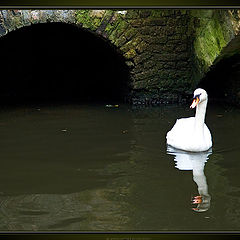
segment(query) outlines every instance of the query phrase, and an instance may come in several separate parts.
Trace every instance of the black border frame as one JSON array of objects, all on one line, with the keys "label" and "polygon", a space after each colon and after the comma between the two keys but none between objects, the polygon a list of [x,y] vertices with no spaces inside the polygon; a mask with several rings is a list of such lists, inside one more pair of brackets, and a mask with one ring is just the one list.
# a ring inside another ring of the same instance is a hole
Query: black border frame
[{"label": "black border frame", "polygon": [[[157,8],[164,9],[168,8],[175,9],[193,9],[197,8],[208,9],[227,9],[240,8],[240,1],[236,0],[0,0],[0,8],[3,9],[76,9],[112,9],[110,8],[118,9]],[[121,231],[123,232],[108,231],[104,232],[100,231],[77,231],[71,232],[63,231],[55,232],[47,231],[45,232],[41,231],[37,232],[23,231],[0,231],[0,237],[7,239],[21,239],[46,240],[44,239],[53,240],[57,239],[64,240],[71,240],[82,239],[86,240],[90,239],[117,240],[153,240],[157,239],[176,240],[174,239],[187,240],[191,239],[198,240],[207,240],[212,239],[217,240],[228,239],[230,240],[240,236],[240,228],[239,231],[171,231],[167,232],[157,231]]]}]

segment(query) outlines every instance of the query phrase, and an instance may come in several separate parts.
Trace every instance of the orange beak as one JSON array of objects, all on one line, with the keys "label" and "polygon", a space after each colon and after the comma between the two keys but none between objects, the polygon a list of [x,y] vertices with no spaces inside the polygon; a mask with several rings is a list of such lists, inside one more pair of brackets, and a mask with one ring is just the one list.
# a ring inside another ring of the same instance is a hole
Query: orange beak
[{"label": "orange beak", "polygon": [[190,107],[191,108],[195,108],[199,102],[199,97],[198,97],[194,98],[194,99]]}]

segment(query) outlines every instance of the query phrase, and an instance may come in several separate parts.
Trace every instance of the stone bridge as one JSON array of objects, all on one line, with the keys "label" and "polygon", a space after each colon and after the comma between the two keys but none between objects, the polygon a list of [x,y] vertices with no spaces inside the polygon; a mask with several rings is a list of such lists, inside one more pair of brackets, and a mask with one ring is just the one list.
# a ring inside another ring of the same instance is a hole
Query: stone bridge
[{"label": "stone bridge", "polygon": [[[212,10],[208,9],[203,10],[191,9],[146,9],[94,10],[79,9],[75,10],[0,10],[0,35],[2,36],[21,27],[35,24],[53,22],[62,22],[75,25],[88,30],[97,36],[103,38],[111,45],[125,58],[125,62],[129,69],[130,81],[130,91],[129,98],[136,102],[144,104],[164,102],[178,102],[185,98],[196,87],[212,66],[223,58],[230,57],[238,53],[240,44],[232,44],[239,32],[240,19],[239,18],[239,10],[216,9]],[[240,85],[235,94],[240,96]]]}]

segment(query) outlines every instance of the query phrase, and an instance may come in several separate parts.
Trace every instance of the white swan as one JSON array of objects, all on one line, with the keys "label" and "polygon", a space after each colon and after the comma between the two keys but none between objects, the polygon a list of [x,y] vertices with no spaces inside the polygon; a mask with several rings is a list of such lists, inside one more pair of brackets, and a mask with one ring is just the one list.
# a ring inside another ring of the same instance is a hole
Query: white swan
[{"label": "white swan", "polygon": [[178,149],[193,152],[197,152],[206,151],[212,147],[212,139],[211,134],[208,128],[205,123],[205,118],[208,96],[204,89],[199,88],[194,91],[194,97],[193,102],[190,108],[196,108],[196,112],[195,117],[193,117],[178,119],[172,129],[166,134],[167,144]]}]

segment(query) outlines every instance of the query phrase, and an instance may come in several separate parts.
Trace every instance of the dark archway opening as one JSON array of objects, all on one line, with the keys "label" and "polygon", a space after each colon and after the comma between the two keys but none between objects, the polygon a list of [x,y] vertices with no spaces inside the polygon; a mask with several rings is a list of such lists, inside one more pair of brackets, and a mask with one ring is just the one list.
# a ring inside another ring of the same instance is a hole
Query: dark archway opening
[{"label": "dark archway opening", "polygon": [[240,54],[236,54],[231,57],[222,59],[212,67],[206,75],[199,84],[198,87],[202,87],[208,92],[209,98],[215,101],[220,102],[224,102],[236,104],[239,104],[240,94]]},{"label": "dark archway opening", "polygon": [[31,103],[39,102],[43,103],[58,102],[106,102],[113,103],[123,101],[128,92],[128,87],[129,71],[123,57],[119,54],[115,48],[104,39],[86,30],[82,29],[70,24],[60,23],[45,23],[28,26],[9,33],[0,39],[1,56],[0,60],[1,68],[1,82],[0,95],[1,103]]}]

